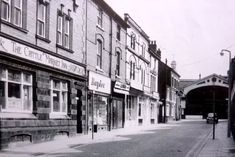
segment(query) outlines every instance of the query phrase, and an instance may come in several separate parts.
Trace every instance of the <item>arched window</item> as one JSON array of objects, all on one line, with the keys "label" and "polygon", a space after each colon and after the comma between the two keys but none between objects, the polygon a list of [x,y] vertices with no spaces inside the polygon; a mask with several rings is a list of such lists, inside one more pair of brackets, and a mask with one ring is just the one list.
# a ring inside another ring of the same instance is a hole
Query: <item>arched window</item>
[{"label": "arched window", "polygon": [[119,56],[121,56],[119,51],[116,51],[116,69],[115,74],[119,76],[120,74],[120,63],[121,57]]},{"label": "arched window", "polygon": [[146,46],[144,42],[142,45],[142,56],[145,57]]},{"label": "arched window", "polygon": [[136,35],[133,33],[131,36],[131,48],[135,50],[136,39]]},{"label": "arched window", "polygon": [[98,39],[97,42],[97,68],[98,66],[101,70],[102,66],[102,49],[103,49],[102,45],[102,41]]}]

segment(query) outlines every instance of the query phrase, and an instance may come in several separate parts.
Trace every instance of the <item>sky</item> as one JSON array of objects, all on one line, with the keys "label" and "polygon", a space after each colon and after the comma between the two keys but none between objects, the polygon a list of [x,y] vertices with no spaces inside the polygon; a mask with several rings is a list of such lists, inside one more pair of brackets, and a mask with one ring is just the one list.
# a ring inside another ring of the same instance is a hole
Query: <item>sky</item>
[{"label": "sky", "polygon": [[158,49],[159,47],[163,53],[161,59],[163,62],[167,58],[169,66],[174,59],[176,62],[176,71],[181,75],[181,79],[198,79],[200,73],[202,78],[215,73],[219,75],[227,75],[229,64],[229,54],[225,52],[225,56],[220,56],[221,49],[229,49],[233,58],[235,54],[235,0],[105,0],[123,19],[124,13],[128,13],[147,34],[150,38],[150,40],[156,40]]}]

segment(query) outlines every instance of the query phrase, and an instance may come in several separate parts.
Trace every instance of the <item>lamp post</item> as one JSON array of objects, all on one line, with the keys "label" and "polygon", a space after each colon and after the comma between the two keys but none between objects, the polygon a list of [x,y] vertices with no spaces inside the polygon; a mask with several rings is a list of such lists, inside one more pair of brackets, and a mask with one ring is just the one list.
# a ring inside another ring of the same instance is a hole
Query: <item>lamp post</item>
[{"label": "lamp post", "polygon": [[215,86],[216,78],[214,75],[212,79],[213,85],[213,141],[215,138]]},{"label": "lamp post", "polygon": [[227,133],[227,137],[230,137],[231,136],[230,131],[231,123],[230,125],[231,121],[230,113],[231,103],[231,83],[230,85],[231,77],[230,79],[231,75],[231,69],[230,71],[231,62],[231,51],[230,51],[226,49],[222,49],[220,53],[221,57],[222,56],[224,55],[224,51],[225,52],[229,53],[229,63],[228,78],[228,120]]}]

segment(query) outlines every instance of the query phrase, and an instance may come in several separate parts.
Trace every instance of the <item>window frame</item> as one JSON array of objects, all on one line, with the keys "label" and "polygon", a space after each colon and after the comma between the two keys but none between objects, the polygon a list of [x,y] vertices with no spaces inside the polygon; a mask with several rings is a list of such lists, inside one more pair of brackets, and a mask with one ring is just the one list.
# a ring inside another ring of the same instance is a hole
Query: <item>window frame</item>
[{"label": "window frame", "polygon": [[121,41],[121,26],[119,25],[117,25],[117,28],[116,37],[118,41]]},{"label": "window frame", "polygon": [[98,39],[97,42],[97,54],[96,59],[97,57],[96,66],[100,69],[102,69],[102,58],[103,48],[103,44],[102,40]]},{"label": "window frame", "polygon": [[[50,115],[64,115],[64,116],[68,114],[68,107],[69,99],[68,94],[69,96],[68,92],[69,93],[68,87],[68,83],[67,81],[63,81],[59,79],[55,79],[53,78],[51,79],[50,80],[50,110],[51,108],[50,113]],[[54,100],[53,102],[54,95],[53,97],[54,91],[59,92],[59,107],[60,111],[54,111]],[[66,94],[66,103],[64,104],[65,106],[65,111],[63,111],[63,101],[62,103],[63,92],[67,93]],[[54,87],[54,81],[59,82],[59,89],[55,88]],[[66,88],[64,90],[63,86],[63,82],[64,83],[66,84]]]},{"label": "window frame", "polygon": [[[33,111],[33,78],[32,74],[24,71],[18,70],[14,70],[10,68],[2,68],[0,72],[3,70],[5,70],[5,78],[0,78],[0,82],[3,82],[4,86],[4,92],[5,96],[4,94],[5,104],[5,108],[2,108],[3,113],[4,112],[25,113],[32,113]],[[9,83],[14,84],[16,84],[20,86],[19,88],[20,96],[20,104],[16,104],[21,106],[19,107],[22,109],[13,109],[9,108]],[[29,87],[29,91],[28,96],[30,98],[29,101],[29,110],[24,110],[24,104],[25,106],[24,99],[24,86]],[[19,81],[11,80],[9,78],[9,71],[14,71],[20,73],[20,79]],[[29,82],[25,82],[24,77],[24,76],[29,75]]]},{"label": "window frame", "polygon": [[130,61],[130,78],[131,80],[135,80],[135,66],[136,66],[134,61]]},{"label": "window frame", "polygon": [[[46,37],[46,23],[47,13],[48,15],[47,11],[47,7],[46,3],[42,3],[39,1],[38,0],[37,13],[37,35],[38,35],[44,38]],[[43,25],[43,34],[40,34],[39,32],[40,28],[39,30],[40,24],[38,23],[42,23]],[[43,8],[43,14],[44,12],[43,17],[43,19],[40,19],[39,13],[40,15],[40,12],[41,14],[40,9]]]},{"label": "window frame", "polygon": [[[56,44],[57,46],[70,52],[74,52],[72,50],[73,34],[73,19],[68,15],[64,13],[63,13],[59,10],[58,9],[57,20],[57,28],[56,39],[57,37]],[[64,30],[67,28],[67,31]],[[67,26],[64,25],[68,24],[67,25]]]},{"label": "window frame", "polygon": [[[2,23],[3,23],[21,31],[25,33],[29,32],[26,30],[27,26],[27,1],[29,0],[8,0],[10,1],[6,3],[8,4],[7,14],[6,12],[7,16],[8,14],[8,19],[3,18],[4,13],[5,12],[1,11],[1,16]],[[6,0],[2,0],[0,8],[1,8],[2,11],[3,5],[4,2],[5,4]],[[18,2],[19,4],[19,6],[17,6],[15,2]],[[17,14],[18,16],[20,18],[17,18]]]},{"label": "window frame", "polygon": [[[1,20],[3,20],[9,22],[11,21],[11,6],[12,0],[2,0],[1,5],[1,18],[0,16]],[[7,8],[6,15],[8,15],[7,19],[3,18],[4,12],[3,5],[5,2],[6,6],[9,6]]]},{"label": "window frame", "polygon": [[[15,5],[13,7],[13,24],[19,27],[22,27],[23,16],[22,13],[23,15],[22,9],[23,11],[23,0],[15,0],[14,3]],[[16,21],[17,17],[16,19],[17,15],[16,16],[17,12],[21,14],[19,15],[20,17],[20,21],[18,22],[20,22],[18,25]],[[16,1],[20,1],[20,6],[16,6],[16,2],[15,4]]]},{"label": "window frame", "polygon": [[100,8],[98,8],[97,21],[97,25],[101,28],[103,28],[103,10]]},{"label": "window frame", "polygon": [[133,50],[135,50],[136,44],[136,36],[133,32],[131,35],[131,45],[130,45]]},{"label": "window frame", "polygon": [[116,64],[115,75],[120,76],[120,69],[121,57],[121,53],[118,51],[116,51]]}]

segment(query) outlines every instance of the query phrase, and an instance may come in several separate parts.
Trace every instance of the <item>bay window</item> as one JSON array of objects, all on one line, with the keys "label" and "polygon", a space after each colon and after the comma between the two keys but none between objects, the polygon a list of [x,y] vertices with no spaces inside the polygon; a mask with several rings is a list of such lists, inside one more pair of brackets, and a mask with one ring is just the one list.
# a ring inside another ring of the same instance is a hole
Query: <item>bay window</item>
[{"label": "bay window", "polygon": [[16,70],[9,69],[5,69],[1,68],[0,71],[0,104],[2,108],[2,111],[13,112],[32,112],[32,75],[28,73]]}]

